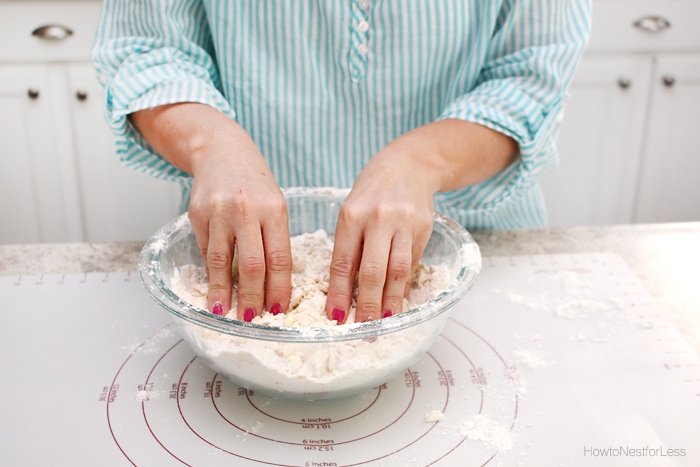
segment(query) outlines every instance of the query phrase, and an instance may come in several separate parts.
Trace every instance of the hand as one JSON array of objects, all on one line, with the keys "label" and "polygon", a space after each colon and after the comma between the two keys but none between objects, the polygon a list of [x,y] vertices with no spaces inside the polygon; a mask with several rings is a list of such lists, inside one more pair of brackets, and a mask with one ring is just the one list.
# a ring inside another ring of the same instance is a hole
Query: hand
[{"label": "hand", "polygon": [[341,209],[336,227],[334,252],[332,257],[326,311],[329,318],[341,322],[345,321],[351,302],[356,279],[358,289],[355,320],[361,322],[389,316],[401,311],[403,299],[410,286],[410,281],[432,232],[433,196],[436,192],[452,190],[477,183],[495,175],[518,159],[518,146],[512,138],[478,124],[459,120],[449,119],[428,124],[400,136],[375,155],[361,172]]},{"label": "hand", "polygon": [[288,309],[291,292],[291,252],[288,227],[288,215],[286,202],[272,174],[255,144],[241,127],[213,108],[195,103],[184,103],[157,107],[132,114],[131,120],[141,133],[163,157],[194,177],[190,201],[189,215],[198,245],[205,260],[209,284],[209,311],[219,315],[227,313],[231,306],[232,278],[232,263],[235,249],[238,256],[238,273],[239,277],[237,315],[238,319],[249,321],[261,312],[264,305],[272,313],[284,312]]},{"label": "hand", "polygon": [[194,181],[191,196],[189,214],[201,253],[205,258],[209,283],[209,309],[216,314],[225,313],[231,307],[232,275],[232,263],[235,245],[238,257],[238,291],[237,318],[248,322],[262,312],[263,304],[274,314],[287,310],[291,291],[291,255],[288,227],[288,215],[286,202],[267,165],[253,143],[238,134],[233,144],[228,134],[221,137],[222,144],[215,138],[202,154],[193,161]]},{"label": "hand", "polygon": [[357,277],[358,290],[355,321],[362,322],[390,316],[402,310],[403,300],[410,285],[410,281],[432,232],[433,208],[433,187],[419,165],[410,163],[406,155],[391,145],[374,157],[357,178],[351,191],[341,208],[336,228],[334,249],[331,263],[330,278],[326,310],[329,318],[343,323],[346,319]]}]

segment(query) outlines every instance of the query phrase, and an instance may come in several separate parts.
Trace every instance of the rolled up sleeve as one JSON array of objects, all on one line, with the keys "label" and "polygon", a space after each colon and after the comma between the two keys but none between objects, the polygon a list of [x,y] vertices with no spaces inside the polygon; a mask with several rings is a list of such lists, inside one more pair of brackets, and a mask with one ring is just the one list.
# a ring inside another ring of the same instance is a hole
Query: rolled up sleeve
[{"label": "rolled up sleeve", "polygon": [[569,86],[588,39],[590,28],[591,0],[513,0],[504,4],[488,49],[486,59],[475,86],[460,95],[446,106],[438,119],[460,119],[480,124],[513,138],[519,146],[520,157],[516,163],[491,179],[447,196],[455,200],[466,200],[463,208],[474,210],[494,210],[534,185],[542,174],[557,164],[557,156],[555,142]]},{"label": "rolled up sleeve", "polygon": [[117,138],[117,154],[126,165],[158,178],[176,180],[184,184],[192,183],[189,175],[161,158],[130,123],[127,117],[134,112],[163,105],[181,102],[195,102],[209,105],[234,119],[236,115],[222,93],[204,7],[198,1],[137,2],[122,0],[106,0],[93,49],[93,59],[98,79],[105,91],[105,116]]}]

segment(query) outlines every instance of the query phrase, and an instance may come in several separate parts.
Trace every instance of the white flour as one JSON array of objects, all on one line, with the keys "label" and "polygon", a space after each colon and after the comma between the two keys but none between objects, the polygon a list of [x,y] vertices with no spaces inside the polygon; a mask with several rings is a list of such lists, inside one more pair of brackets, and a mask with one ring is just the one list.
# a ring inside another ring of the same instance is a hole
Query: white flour
[{"label": "white flour", "polygon": [[513,435],[509,429],[495,422],[485,415],[479,414],[466,419],[461,425],[459,429],[459,434],[468,439],[481,442],[489,448],[494,448],[500,452],[507,451],[513,447]]},{"label": "white flour", "polygon": [[[244,382],[251,387],[301,395],[312,395],[356,387],[367,388],[386,383],[386,375],[402,371],[415,362],[413,355],[423,354],[443,327],[444,319],[435,319],[420,325],[374,339],[359,339],[329,343],[298,343],[263,341],[222,334],[181,320],[177,322],[183,336],[202,359],[217,371],[240,383]],[[273,315],[267,311],[252,321],[257,324],[281,327],[309,328],[318,327],[336,327],[340,330],[345,326],[328,319],[324,310],[329,278],[329,268],[333,244],[327,233],[318,231],[293,237],[291,241],[293,262],[292,279],[292,294],[289,311],[285,314]],[[430,266],[420,265],[413,278],[412,287],[401,311],[410,309],[435,297],[449,286],[449,274],[446,266]],[[171,289],[184,300],[206,310],[208,287],[204,269],[191,265],[187,265],[175,271],[171,281]],[[235,318],[236,290],[234,285],[232,309],[227,317]],[[354,302],[348,313],[347,324],[354,322],[355,306]]]},{"label": "white flour", "polygon": [[533,369],[537,369],[544,368],[548,366],[548,362],[540,355],[536,353],[522,349],[513,349],[513,354],[518,360],[520,362],[524,364],[528,367]]}]

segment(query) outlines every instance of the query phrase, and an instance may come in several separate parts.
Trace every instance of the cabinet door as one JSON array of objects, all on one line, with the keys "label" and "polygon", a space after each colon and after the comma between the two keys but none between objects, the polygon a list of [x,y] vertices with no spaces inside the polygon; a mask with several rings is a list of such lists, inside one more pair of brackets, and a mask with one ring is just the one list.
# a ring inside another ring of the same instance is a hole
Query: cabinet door
[{"label": "cabinet door", "polygon": [[20,243],[77,241],[82,239],[78,208],[75,204],[70,183],[66,183],[73,168],[71,159],[62,159],[56,137],[55,106],[55,96],[51,78],[53,71],[50,66],[38,65],[0,65],[0,168],[2,179],[0,186],[0,243]]},{"label": "cabinet door", "polygon": [[698,134],[700,130],[700,54],[668,55],[658,57],[653,80],[653,89],[648,131],[640,176],[638,200],[635,221],[640,222],[700,221],[700,149]]},{"label": "cabinet door", "polygon": [[550,226],[590,225],[632,222],[636,180],[642,142],[653,58],[646,55],[627,55],[611,57],[591,55],[583,58],[571,87],[558,140],[559,166],[544,176],[541,184],[548,207]]},{"label": "cabinet door", "polygon": [[179,186],[175,183],[158,180],[125,167],[119,161],[115,151],[115,140],[106,122],[103,111],[104,93],[96,79],[92,65],[79,63],[68,66],[68,87],[67,94],[70,98],[74,133],[73,137],[78,164],[80,189],[87,241],[135,241],[146,240],[161,226],[178,214],[180,196]]}]

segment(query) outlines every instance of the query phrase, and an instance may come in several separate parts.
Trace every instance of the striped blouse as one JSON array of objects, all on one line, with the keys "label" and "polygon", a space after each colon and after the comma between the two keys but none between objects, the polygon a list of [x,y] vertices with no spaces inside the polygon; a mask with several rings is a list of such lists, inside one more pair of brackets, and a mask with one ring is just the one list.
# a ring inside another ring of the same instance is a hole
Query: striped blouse
[{"label": "striped blouse", "polygon": [[546,224],[546,211],[537,179],[557,162],[555,139],[567,90],[586,43],[590,27],[590,0],[106,0],[92,55],[99,79],[106,90],[106,117],[118,137],[117,151],[124,164],[159,178],[178,180],[183,186],[185,210],[192,178],[157,155],[126,118],[129,113],[174,102],[198,102],[214,107],[244,127],[257,144],[281,186],[317,186],[350,187],[367,161],[393,138],[428,122],[450,118],[475,122],[515,138],[520,148],[520,159],[498,175],[476,185],[435,195],[435,209],[471,229],[537,227]]}]

